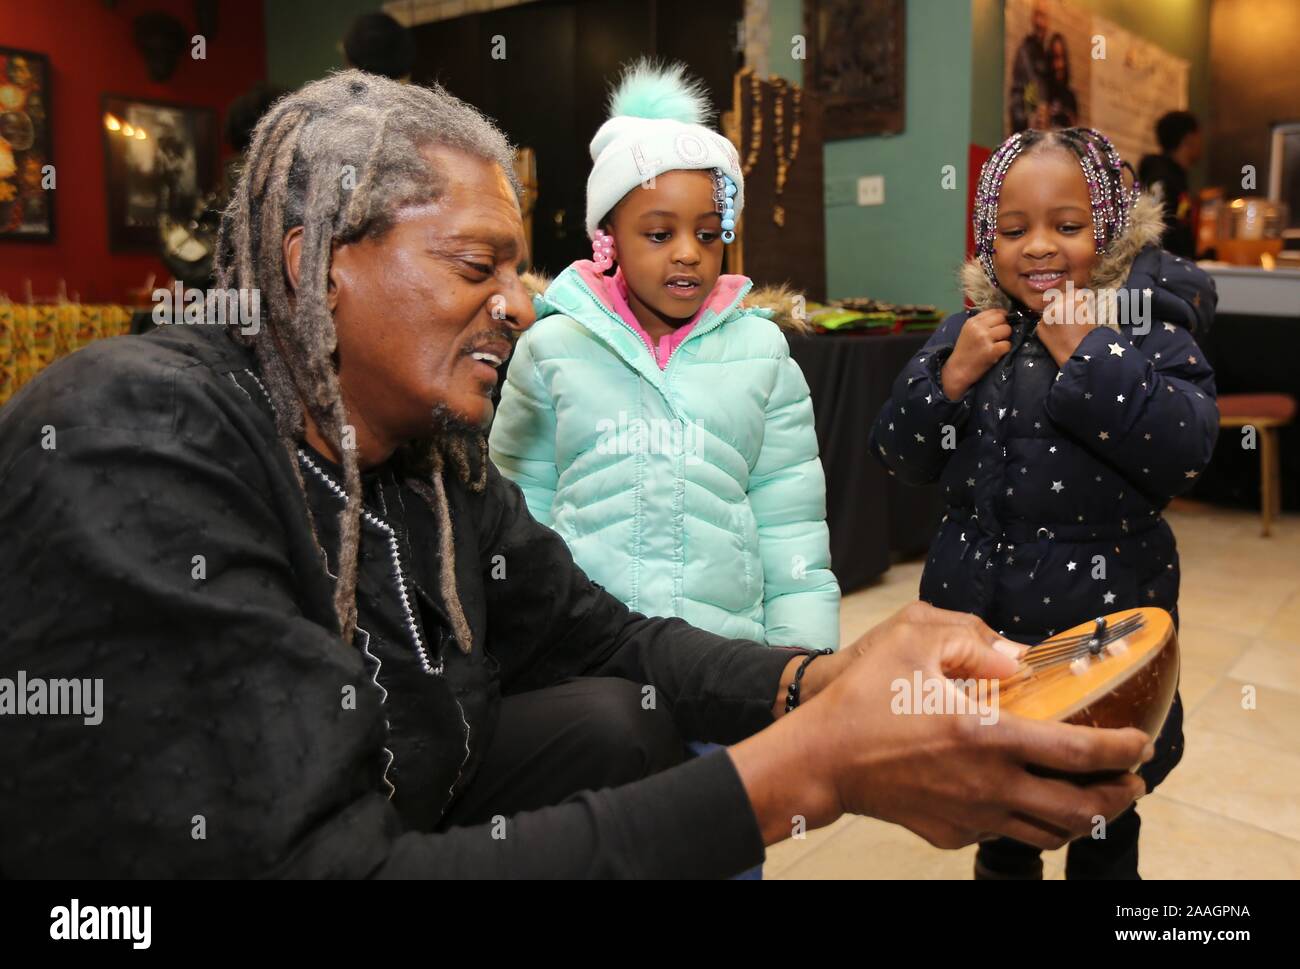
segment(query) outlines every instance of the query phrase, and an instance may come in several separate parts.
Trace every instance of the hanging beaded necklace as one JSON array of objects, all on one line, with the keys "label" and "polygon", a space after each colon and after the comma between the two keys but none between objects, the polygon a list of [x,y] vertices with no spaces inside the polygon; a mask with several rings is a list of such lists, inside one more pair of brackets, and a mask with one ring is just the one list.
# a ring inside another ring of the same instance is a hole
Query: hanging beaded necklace
[{"label": "hanging beaded necklace", "polygon": [[761,150],[763,126],[762,101],[762,81],[751,68],[746,68],[749,78],[751,106],[750,117],[751,129],[748,153],[742,164],[742,175],[747,179],[757,162]]},{"label": "hanging beaded necklace", "polygon": [[[785,211],[781,201],[789,170],[798,155],[801,127],[801,90],[799,86],[777,76],[771,76],[774,98],[774,139],[777,165],[773,222],[781,228],[785,223]],[[784,131],[784,96],[787,89],[791,91],[792,115],[792,127],[789,154],[787,158]]]},{"label": "hanging beaded necklace", "polygon": [[[801,108],[802,90],[800,86],[775,75],[769,75],[768,81],[773,91],[773,126],[776,167],[773,218],[774,224],[784,227],[785,211],[781,201],[790,170],[799,152],[801,131]],[[750,94],[750,128],[747,154],[742,163],[742,175],[748,178],[758,161],[762,149],[764,125],[763,116],[763,80],[749,67],[743,70],[748,75]],[[785,98],[788,90],[791,104],[792,123],[788,154],[785,133]]]}]

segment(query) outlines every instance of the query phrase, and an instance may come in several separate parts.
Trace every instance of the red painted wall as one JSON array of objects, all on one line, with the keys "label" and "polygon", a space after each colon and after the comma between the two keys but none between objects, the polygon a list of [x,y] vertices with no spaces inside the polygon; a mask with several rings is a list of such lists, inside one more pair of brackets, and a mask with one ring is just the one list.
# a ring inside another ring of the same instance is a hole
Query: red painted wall
[{"label": "red painted wall", "polygon": [[140,287],[152,271],[162,286],[169,277],[159,258],[141,252],[110,253],[108,245],[101,96],[107,93],[206,106],[216,109],[219,127],[224,124],[226,106],[266,74],[262,0],[221,0],[215,36],[207,38],[206,60],[194,60],[186,47],[171,78],[160,84],[152,81],[132,39],[132,19],[155,9],[177,18],[192,37],[197,28],[192,0],[118,0],[110,10],[99,0],[4,0],[0,5],[0,45],[27,49],[49,56],[52,79],[51,115],[57,183],[55,205],[55,240],[51,243],[0,242],[0,290],[16,300],[25,299],[25,279],[31,279],[37,298],[54,295],[60,277],[84,301],[123,301],[127,287]]},{"label": "red painted wall", "polygon": [[973,224],[971,218],[981,170],[984,164],[992,156],[992,149],[977,144],[968,144],[968,178],[966,230],[966,257],[969,258],[975,255]]}]

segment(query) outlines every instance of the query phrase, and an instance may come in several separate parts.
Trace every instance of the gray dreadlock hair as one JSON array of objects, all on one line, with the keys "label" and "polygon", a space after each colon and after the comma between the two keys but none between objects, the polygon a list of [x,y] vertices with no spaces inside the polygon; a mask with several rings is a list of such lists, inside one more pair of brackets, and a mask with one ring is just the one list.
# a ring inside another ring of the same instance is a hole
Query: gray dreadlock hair
[{"label": "gray dreadlock hair", "polygon": [[[230,329],[232,337],[253,347],[274,410],[278,433],[302,489],[306,490],[296,450],[305,437],[305,413],[342,458],[346,504],[340,515],[340,543],[334,607],[342,638],[350,644],[357,624],[356,587],[361,507],[361,482],[356,449],[344,446],[344,429],[348,422],[335,366],[336,330],[328,304],[328,276],[333,245],[384,235],[401,207],[438,198],[446,188],[442,174],[432,168],[421,150],[434,145],[456,148],[500,165],[518,194],[511,146],[493,122],[437,85],[407,85],[351,69],[311,83],[275,103],[256,126],[242,172],[222,221],[216,259],[217,287],[260,290],[270,315],[252,335]],[[447,466],[473,490],[482,490],[487,476],[486,441],[481,433],[448,433],[404,446],[400,466],[408,483],[433,510],[440,526],[440,588],[459,648],[468,653],[472,640],[456,588],[453,536],[444,478]],[[298,286],[290,292],[283,259],[283,236],[298,225],[303,228]]]}]

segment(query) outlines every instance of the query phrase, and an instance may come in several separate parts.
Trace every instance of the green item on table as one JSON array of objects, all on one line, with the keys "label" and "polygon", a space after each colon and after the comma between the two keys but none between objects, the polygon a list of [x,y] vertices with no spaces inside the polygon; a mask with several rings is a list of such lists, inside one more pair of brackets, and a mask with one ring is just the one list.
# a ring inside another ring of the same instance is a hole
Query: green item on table
[{"label": "green item on table", "polygon": [[814,312],[809,316],[813,325],[829,331],[892,329],[895,322],[895,314],[884,312],[867,313],[834,307],[828,307],[823,310]]}]

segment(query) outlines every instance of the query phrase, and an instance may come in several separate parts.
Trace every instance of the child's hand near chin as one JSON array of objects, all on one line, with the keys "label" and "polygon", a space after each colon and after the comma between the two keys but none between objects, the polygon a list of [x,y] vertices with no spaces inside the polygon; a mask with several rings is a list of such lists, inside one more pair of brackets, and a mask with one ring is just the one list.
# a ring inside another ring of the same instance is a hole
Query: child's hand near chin
[{"label": "child's hand near chin", "polygon": [[1065,295],[1059,292],[1050,297],[1046,305],[1040,322],[1035,331],[1037,336],[1052,356],[1059,367],[1063,366],[1088,334],[1099,327],[1095,322],[1094,302],[1095,298],[1093,291],[1086,289],[1074,290],[1072,303],[1067,303]]},{"label": "child's hand near chin", "polygon": [[944,394],[950,400],[957,401],[977,382],[981,379],[1000,358],[1010,351],[1012,328],[1007,321],[1006,311],[1002,309],[988,309],[968,319],[962,328],[955,347],[942,368],[940,375]]}]

